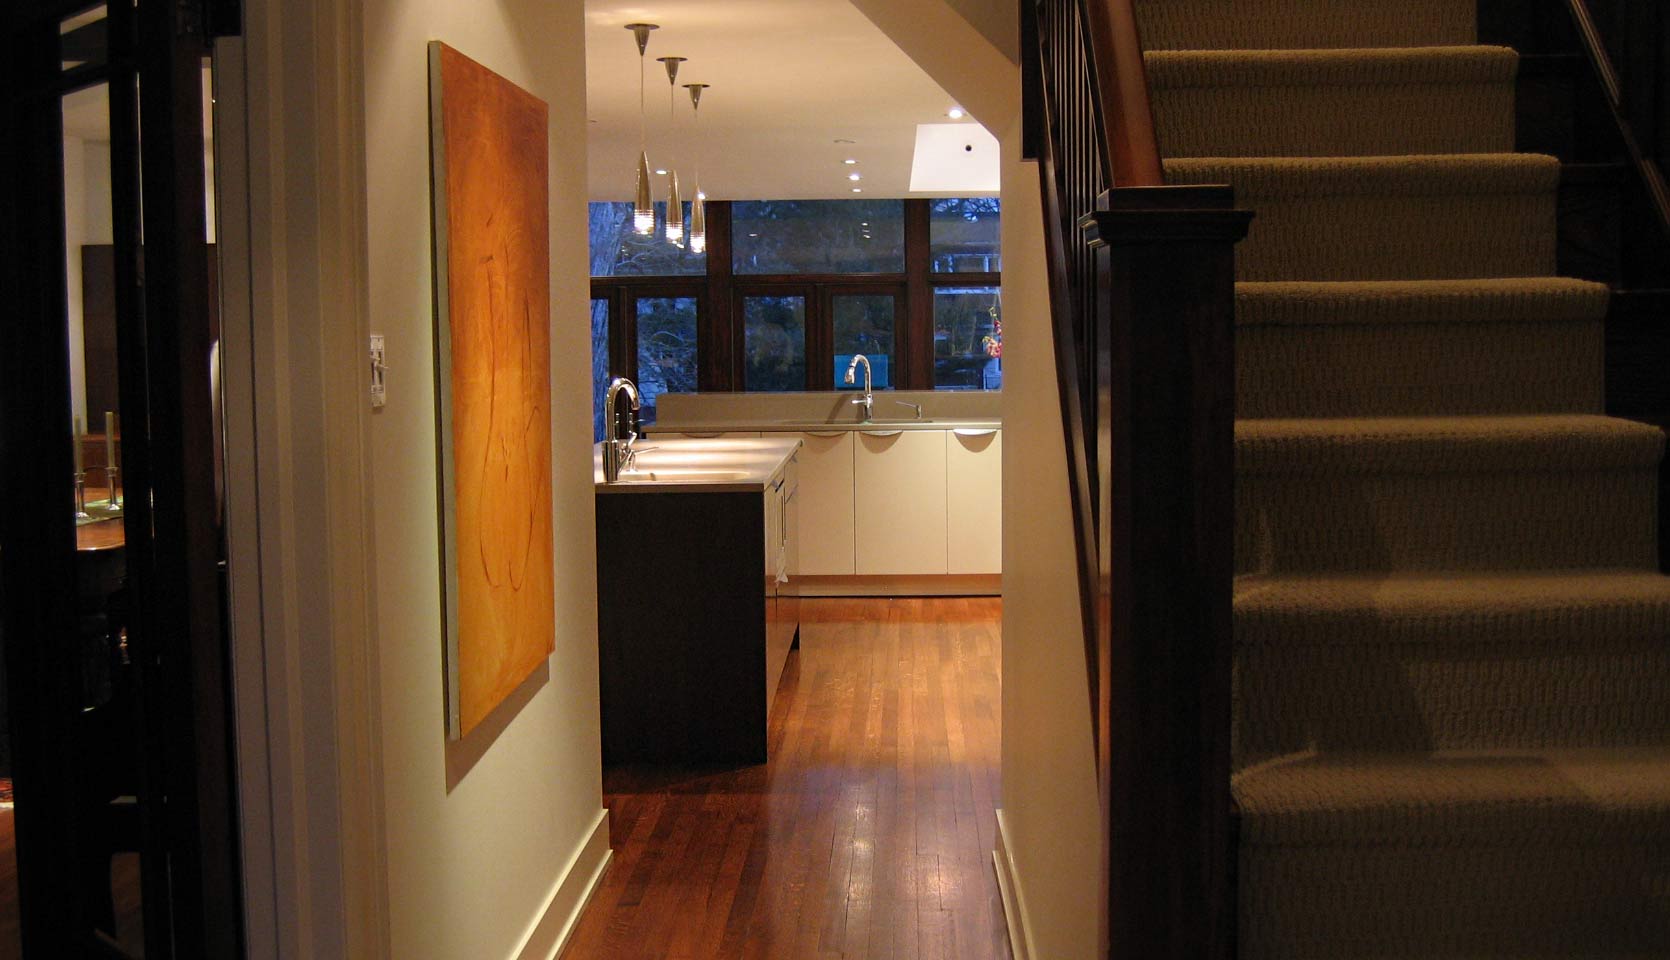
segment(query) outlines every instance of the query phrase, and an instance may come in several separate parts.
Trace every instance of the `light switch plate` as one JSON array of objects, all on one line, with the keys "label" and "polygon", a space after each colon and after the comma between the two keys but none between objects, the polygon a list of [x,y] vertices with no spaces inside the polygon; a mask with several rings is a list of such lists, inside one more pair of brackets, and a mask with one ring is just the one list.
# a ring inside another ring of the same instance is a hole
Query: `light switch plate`
[{"label": "light switch plate", "polygon": [[382,409],[386,402],[386,370],[385,335],[372,333],[370,338],[371,384],[371,401],[373,409]]}]

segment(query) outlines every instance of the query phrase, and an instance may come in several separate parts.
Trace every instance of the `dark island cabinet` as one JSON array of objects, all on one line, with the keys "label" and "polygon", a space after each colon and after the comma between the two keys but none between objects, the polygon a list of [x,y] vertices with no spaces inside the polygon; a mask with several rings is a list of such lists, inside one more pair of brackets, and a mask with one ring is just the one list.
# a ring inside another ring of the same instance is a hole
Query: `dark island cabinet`
[{"label": "dark island cabinet", "polygon": [[765,486],[745,492],[684,492],[670,486],[652,491],[600,494],[596,497],[602,746],[604,763],[758,763],[766,761],[768,721],[789,652],[798,642],[796,458],[791,457]]}]

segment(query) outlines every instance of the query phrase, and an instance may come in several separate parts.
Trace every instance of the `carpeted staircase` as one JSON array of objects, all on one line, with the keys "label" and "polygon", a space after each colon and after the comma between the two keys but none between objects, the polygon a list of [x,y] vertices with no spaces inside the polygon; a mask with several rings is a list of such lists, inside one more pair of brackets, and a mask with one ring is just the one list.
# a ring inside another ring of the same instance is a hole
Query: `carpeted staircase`
[{"label": "carpeted staircase", "polygon": [[1604,286],[1555,277],[1557,159],[1514,153],[1514,51],[1475,45],[1475,0],[1138,0],[1160,138],[1171,183],[1230,183],[1257,217],[1238,254],[1234,792],[1241,810],[1240,949],[1243,958],[1670,958],[1670,579],[1657,574],[1657,477],[1665,439],[1657,429],[1602,416]]}]

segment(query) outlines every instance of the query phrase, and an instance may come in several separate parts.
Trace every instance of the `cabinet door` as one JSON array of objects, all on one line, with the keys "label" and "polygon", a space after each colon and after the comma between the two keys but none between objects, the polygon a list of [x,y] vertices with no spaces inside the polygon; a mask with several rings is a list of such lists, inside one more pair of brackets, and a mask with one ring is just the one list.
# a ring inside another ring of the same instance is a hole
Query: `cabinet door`
[{"label": "cabinet door", "polygon": [[799,455],[798,520],[799,524],[798,572],[804,576],[851,575],[855,573],[854,536],[854,433],[844,432],[832,435],[798,434],[804,444]]},{"label": "cabinet door", "polygon": [[947,570],[946,431],[917,429],[889,436],[860,432],[855,455],[856,561],[858,575],[946,574]]},{"label": "cabinet door", "polygon": [[948,572],[954,574],[995,574],[1001,572],[1002,543],[1001,538],[1002,474],[1001,432],[995,430],[981,434],[951,432],[947,444],[947,532]]}]

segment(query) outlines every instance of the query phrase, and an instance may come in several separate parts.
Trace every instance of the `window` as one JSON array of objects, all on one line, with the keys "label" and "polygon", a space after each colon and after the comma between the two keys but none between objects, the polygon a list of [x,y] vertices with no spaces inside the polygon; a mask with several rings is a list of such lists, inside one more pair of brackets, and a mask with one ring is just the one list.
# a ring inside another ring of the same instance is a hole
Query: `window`
[{"label": "window", "polygon": [[895,329],[897,321],[897,298],[890,294],[834,294],[830,298],[833,321],[833,382],[836,389],[863,389],[862,372],[856,372],[853,385],[844,384],[844,376],[855,355],[863,354],[871,365],[874,389],[892,388],[895,350]]},{"label": "window", "polygon": [[[599,398],[613,376],[631,377],[641,389],[641,422],[654,423],[659,397],[666,392],[715,391],[783,392],[846,390],[845,371],[859,353],[869,360],[875,389],[991,390],[1001,388],[1000,253],[1001,204],[996,197],[930,199],[710,201],[706,210],[710,258],[666,241],[661,228],[666,205],[657,205],[657,232],[647,237],[632,232],[630,203],[592,203],[591,218],[593,372]],[[600,411],[593,425],[600,438],[605,427]]]},{"label": "window", "polygon": [[744,388],[749,392],[769,391],[774,392],[806,390],[806,298],[802,296],[745,296],[743,300],[744,366]]},{"label": "window", "polygon": [[733,202],[733,269],[738,275],[841,274],[896,274],[905,272],[903,200],[852,201],[809,200]]},{"label": "window", "polygon": [[[701,276],[707,271],[706,254],[691,253],[684,246],[668,242],[665,238],[666,203],[655,203],[655,229],[649,236],[639,235],[632,228],[632,204],[623,202],[594,202],[589,205],[589,226],[592,276],[597,277],[621,276]],[[688,217],[688,206],[684,205],[684,216]]]},{"label": "window", "polygon": [[998,198],[964,198],[932,200],[930,219],[930,253],[933,273],[998,273],[1001,269],[1000,237],[1001,227],[1000,202]]},{"label": "window", "polygon": [[643,297],[635,299],[636,384],[640,398],[640,421],[645,424],[655,423],[656,399],[663,393],[689,393],[697,390],[696,344],[698,317],[697,299],[693,297]]},{"label": "window", "polygon": [[605,428],[603,404],[607,386],[612,378],[610,370],[610,326],[609,322],[610,308],[610,299],[606,297],[594,297],[591,301],[591,313],[590,318],[592,353],[592,375],[594,390],[594,440],[599,441],[605,439]]},{"label": "window", "polygon": [[936,389],[977,390],[1002,389],[1002,332],[1000,287],[938,287],[934,293],[934,381]]}]

